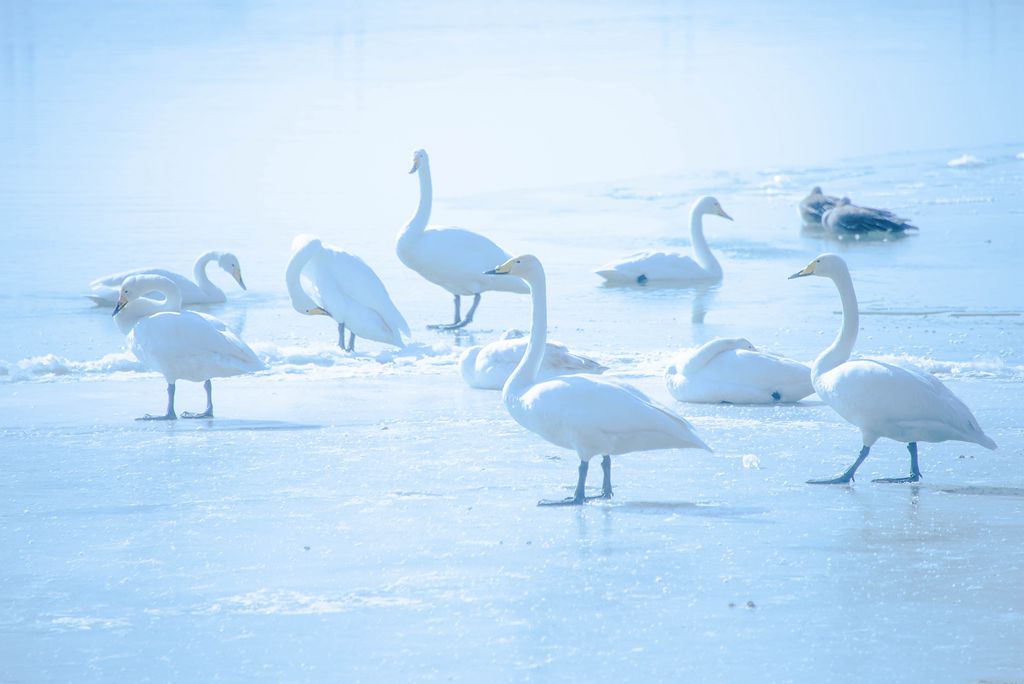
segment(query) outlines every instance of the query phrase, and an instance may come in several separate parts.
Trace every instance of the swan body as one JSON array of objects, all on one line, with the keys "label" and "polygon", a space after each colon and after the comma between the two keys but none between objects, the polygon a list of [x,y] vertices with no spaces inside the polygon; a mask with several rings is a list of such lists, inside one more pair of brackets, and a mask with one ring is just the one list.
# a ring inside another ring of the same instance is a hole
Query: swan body
[{"label": "swan body", "polygon": [[844,197],[838,201],[834,207],[823,212],[821,222],[826,229],[834,233],[859,235],[874,234],[902,235],[908,230],[917,230],[917,226],[911,225],[908,219],[904,219],[887,210],[862,207],[852,204],[848,198]]},{"label": "swan body", "polygon": [[[479,389],[500,390],[525,354],[529,340],[524,338],[497,340],[486,345],[477,345],[464,350],[460,359],[460,371],[465,382],[471,387]],[[561,375],[573,373],[586,373],[599,374],[608,369],[594,360],[570,352],[564,345],[553,342],[546,342],[543,360],[537,376],[542,379],[548,379]]]},{"label": "swan body", "polygon": [[99,305],[114,304],[118,300],[121,284],[126,277],[137,275],[159,275],[172,281],[179,289],[182,304],[205,304],[222,303],[226,301],[225,293],[213,283],[206,274],[206,264],[214,261],[234,279],[243,290],[247,289],[243,281],[238,258],[231,253],[211,251],[198,256],[193,268],[194,281],[182,275],[162,269],[152,268],[137,269],[108,275],[95,279],[90,285],[92,292],[88,297]]},{"label": "swan body", "polygon": [[175,383],[179,380],[203,382],[207,395],[207,410],[199,414],[182,413],[183,418],[213,417],[211,379],[215,377],[228,377],[263,370],[265,366],[250,348],[219,319],[205,314],[181,309],[180,295],[174,282],[156,274],[128,276],[122,283],[117,304],[113,313],[115,317],[140,297],[158,291],[165,299],[157,306],[160,310],[139,319],[128,333],[127,342],[135,356],[146,366],[161,373],[168,383],[168,407],[165,416],[146,416],[145,419],[175,419],[174,400]]},{"label": "swan body", "polygon": [[[428,155],[424,150],[414,152],[413,166],[410,173],[418,173],[420,188],[420,200],[418,210],[399,234],[396,247],[397,255],[404,265],[418,273],[427,280],[449,291],[455,298],[455,320],[453,324],[431,326],[443,329],[461,328],[471,322],[483,291],[501,291],[524,294],[529,291],[523,281],[491,275],[484,273],[496,264],[506,261],[510,255],[489,239],[476,233],[457,227],[428,227],[432,204],[432,186]],[[474,296],[472,307],[464,319],[460,318],[460,297]]]},{"label": "swan body", "polygon": [[721,266],[709,248],[703,234],[703,216],[710,214],[733,220],[722,208],[718,200],[712,197],[703,197],[692,205],[690,216],[691,241],[696,259],[676,253],[657,251],[643,251],[609,262],[595,271],[610,284],[644,284],[650,281],[695,281],[718,280],[723,276]]},{"label": "swan body", "polygon": [[906,443],[911,456],[911,474],[907,477],[876,480],[886,482],[915,482],[921,478],[918,462],[917,442],[938,442],[953,440],[974,443],[990,449],[996,449],[996,443],[985,434],[968,407],[936,378],[917,368],[893,365],[870,359],[849,360],[859,325],[859,313],[851,276],[844,260],[835,254],[822,254],[790,278],[814,275],[832,279],[841,295],[844,322],[835,341],[817,357],[811,368],[811,381],[820,398],[846,420],[861,430],[863,447],[856,461],[843,473],[833,478],[809,481],[814,484],[839,484],[853,481],[856,470],[867,456],[873,443],[883,437]]},{"label": "swan body", "polygon": [[766,352],[757,350],[748,340],[740,338],[734,339],[718,338],[703,345],[697,349],[680,355],[666,370],[666,383],[670,393],[679,401],[701,403],[763,404],[796,402],[814,392],[810,378],[810,369],[804,364]]},{"label": "swan body", "polygon": [[546,287],[543,267],[537,257],[526,255],[510,259],[493,270],[494,274],[518,276],[530,285],[533,313],[531,333],[525,354],[503,387],[502,398],[510,414],[519,424],[555,445],[574,450],[580,459],[579,474],[574,496],[560,501],[542,501],[541,504],[581,504],[586,501],[585,484],[590,458],[602,454],[603,484],[601,498],[611,498],[611,456],[631,452],[670,448],[708,448],[687,421],[670,410],[654,402],[638,389],[592,375],[570,374],[543,381],[538,380],[546,349]]},{"label": "swan body", "polygon": [[[286,282],[292,305],[300,313],[311,315],[328,315],[336,321],[339,327],[339,345],[350,351],[354,351],[354,340],[356,336],[400,347],[404,346],[402,335],[410,335],[408,325],[390,297],[385,287],[372,269],[359,257],[340,250],[308,235],[299,235],[293,242],[293,255],[286,270]],[[351,336],[347,347],[343,337],[347,326]],[[303,288],[304,280],[310,291]]]},{"label": "swan body", "polygon": [[804,223],[810,225],[821,225],[824,212],[835,207],[841,198],[829,195],[825,195],[820,187],[815,186],[809,195],[802,200],[799,205],[799,213]]}]

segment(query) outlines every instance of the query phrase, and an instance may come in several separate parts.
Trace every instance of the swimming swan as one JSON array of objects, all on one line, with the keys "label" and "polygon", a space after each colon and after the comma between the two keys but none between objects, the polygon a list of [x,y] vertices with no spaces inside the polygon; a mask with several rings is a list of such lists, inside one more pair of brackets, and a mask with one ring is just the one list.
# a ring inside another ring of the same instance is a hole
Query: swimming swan
[{"label": "swimming swan", "polygon": [[[346,351],[353,351],[356,336],[400,347],[404,346],[402,334],[410,335],[407,323],[392,301],[385,287],[372,269],[358,257],[324,244],[320,240],[308,235],[298,235],[293,242],[293,255],[286,269],[286,283],[293,308],[300,313],[311,315],[328,315],[337,322],[339,331],[339,346]],[[310,286],[312,291],[308,294],[301,285],[304,278]],[[344,340],[346,325],[350,333],[347,347]]]},{"label": "swimming swan", "polygon": [[[611,476],[611,456],[638,451],[672,448],[708,448],[687,421],[666,408],[657,404],[636,388],[591,375],[567,375],[544,381],[538,381],[538,374],[544,358],[547,323],[545,274],[540,261],[531,254],[510,259],[488,273],[517,276],[529,283],[533,308],[531,333],[525,355],[504,385],[502,398],[510,414],[519,424],[557,446],[575,450],[580,460],[576,489],[572,497],[556,501],[542,500],[538,505],[580,505],[590,498],[610,499],[612,495]],[[600,497],[585,497],[585,484],[590,458],[602,454],[603,485]]]},{"label": "swimming swan", "polygon": [[199,414],[183,412],[181,418],[212,418],[213,414],[211,378],[235,376],[261,370],[266,367],[248,346],[218,319],[205,314],[181,309],[181,295],[173,281],[162,276],[149,274],[130,276],[122,282],[113,315],[117,316],[122,310],[140,297],[158,291],[164,298],[159,311],[138,320],[127,336],[128,344],[137,358],[146,366],[161,373],[167,381],[168,404],[165,416],[146,415],[139,420],[173,420],[177,418],[174,408],[175,382],[180,379],[204,383],[207,400],[206,410]]},{"label": "swimming swan", "polygon": [[209,279],[206,273],[206,265],[213,260],[234,279],[243,290],[247,289],[243,281],[238,259],[232,253],[211,251],[199,256],[193,267],[194,282],[185,276],[162,269],[150,268],[137,269],[108,275],[98,278],[91,283],[92,294],[86,295],[98,305],[114,304],[118,299],[121,285],[125,278],[135,275],[159,275],[169,279],[176,285],[181,293],[182,304],[203,304],[222,303],[226,301],[225,293]]},{"label": "swimming swan", "polygon": [[718,338],[707,343],[695,350],[681,354],[667,369],[665,377],[668,390],[678,401],[697,403],[767,404],[782,402],[790,403],[798,401],[814,392],[810,378],[810,369],[804,364],[766,352],[758,351],[748,340]]},{"label": "swimming swan", "polygon": [[[485,345],[475,345],[464,350],[460,358],[460,371],[465,382],[471,387],[479,389],[501,390],[512,372],[524,356],[529,340],[518,336],[513,338],[500,339]],[[603,373],[608,368],[593,360],[570,352],[564,345],[554,342],[546,342],[544,358],[537,376],[542,379],[548,379],[561,375],[572,373]]]},{"label": "swimming swan", "polygon": [[858,206],[851,203],[850,198],[842,197],[833,208],[824,211],[820,222],[827,230],[840,235],[873,235],[904,236],[908,230],[919,230],[907,220],[890,211]]},{"label": "swimming swan", "polygon": [[596,273],[611,284],[644,284],[650,281],[718,280],[722,278],[721,266],[709,248],[703,234],[703,215],[715,215],[732,220],[714,197],[706,196],[693,203],[690,215],[690,234],[696,261],[690,257],[676,253],[644,251],[610,262],[599,268]]},{"label": "swimming swan", "polygon": [[807,481],[812,484],[841,484],[853,481],[855,472],[867,456],[872,446],[881,436],[908,444],[911,473],[908,477],[878,479],[874,482],[917,482],[921,477],[918,462],[917,441],[938,442],[953,440],[975,443],[993,450],[997,445],[982,430],[968,407],[937,379],[921,369],[898,366],[870,359],[849,360],[857,334],[859,322],[858,304],[849,270],[842,257],[827,253],[819,256],[789,279],[813,275],[831,278],[838,289],[842,303],[843,319],[840,331],[833,343],[818,356],[811,368],[811,381],[819,397],[845,419],[862,430],[863,447],[855,462],[843,473],[833,478]]},{"label": "swimming swan", "polygon": [[[428,227],[432,203],[432,188],[428,154],[423,149],[414,153],[411,173],[419,172],[420,200],[418,210],[399,234],[396,250],[402,263],[429,281],[442,287],[454,295],[455,316],[452,324],[430,325],[432,329],[452,330],[464,327],[470,323],[479,304],[482,292],[492,290],[526,294],[529,290],[523,282],[515,278],[509,279],[485,274],[485,270],[507,260],[511,256],[486,237],[460,228],[450,227]],[[460,319],[461,296],[473,295],[473,302],[464,319]]]}]

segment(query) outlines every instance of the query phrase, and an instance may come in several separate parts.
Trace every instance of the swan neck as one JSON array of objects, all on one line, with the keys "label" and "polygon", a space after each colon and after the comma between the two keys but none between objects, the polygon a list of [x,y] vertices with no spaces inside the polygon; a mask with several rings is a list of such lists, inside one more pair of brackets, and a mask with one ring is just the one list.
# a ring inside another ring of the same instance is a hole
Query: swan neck
[{"label": "swan neck", "polygon": [[164,296],[164,300],[160,302],[146,298],[147,304],[152,301],[152,310],[148,313],[152,314],[167,311],[181,311],[182,307],[182,297],[180,289],[172,282],[166,281],[154,284],[150,291],[155,291],[159,292]]},{"label": "swan neck", "polygon": [[722,276],[722,271],[721,266],[711,251],[705,239],[703,229],[703,212],[696,207],[691,211],[690,226],[691,241],[698,264],[712,276]]},{"label": "swan neck", "polygon": [[220,258],[219,252],[211,251],[203,254],[198,257],[194,265],[193,272],[194,280],[205,293],[212,294],[223,293],[209,278],[206,271],[207,264]]},{"label": "swan neck", "polygon": [[545,355],[547,327],[546,280],[544,272],[540,271],[525,279],[531,289],[532,317],[531,333],[525,354],[507,381],[503,393],[506,402],[511,399],[515,400],[530,387],[534,385]]},{"label": "swan neck", "polygon": [[420,162],[417,172],[419,180],[420,192],[419,204],[416,212],[405,227],[402,233],[402,238],[420,236],[429,222],[432,208],[432,185],[429,161],[425,159]]},{"label": "swan neck", "polygon": [[820,354],[812,366],[812,377],[816,377],[836,367],[849,359],[859,330],[859,317],[858,304],[851,276],[848,271],[836,275],[832,278],[839,292],[842,304],[842,323],[839,331],[833,343]]},{"label": "swan neck", "polygon": [[292,257],[287,266],[285,275],[286,285],[293,308],[300,313],[305,313],[300,301],[309,299],[307,293],[302,289],[300,276],[303,269],[313,256],[316,247],[316,243],[309,243],[296,252]]}]

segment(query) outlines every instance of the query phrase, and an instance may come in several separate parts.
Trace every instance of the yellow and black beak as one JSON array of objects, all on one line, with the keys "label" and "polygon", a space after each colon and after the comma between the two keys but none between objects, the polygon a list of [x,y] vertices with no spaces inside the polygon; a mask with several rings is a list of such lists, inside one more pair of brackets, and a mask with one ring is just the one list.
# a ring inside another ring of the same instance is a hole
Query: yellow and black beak
[{"label": "yellow and black beak", "polygon": [[814,268],[817,262],[813,261],[802,270],[795,273],[788,277],[788,279],[793,279],[801,277],[809,276],[814,274]]},{"label": "yellow and black beak", "polygon": [[492,275],[509,274],[512,266],[516,261],[516,258],[511,258],[502,264],[493,269],[484,272],[484,274]]},{"label": "yellow and black beak", "polygon": [[326,310],[320,307],[315,307],[308,310],[307,313],[310,315],[321,315],[330,316],[330,313]]},{"label": "yellow and black beak", "polygon": [[247,291],[247,288],[243,280],[240,268],[235,267],[232,271],[232,275],[242,289]]},{"label": "yellow and black beak", "polygon": [[718,212],[717,212],[719,216],[728,220],[733,221],[734,219],[728,214],[724,211],[724,209],[719,208]]},{"label": "yellow and black beak", "polygon": [[119,299],[112,313],[112,316],[116,316],[127,304],[127,299],[122,295]]},{"label": "yellow and black beak", "polygon": [[409,172],[409,174],[415,173],[419,168],[420,160],[418,156],[414,158],[414,159],[412,167]]}]

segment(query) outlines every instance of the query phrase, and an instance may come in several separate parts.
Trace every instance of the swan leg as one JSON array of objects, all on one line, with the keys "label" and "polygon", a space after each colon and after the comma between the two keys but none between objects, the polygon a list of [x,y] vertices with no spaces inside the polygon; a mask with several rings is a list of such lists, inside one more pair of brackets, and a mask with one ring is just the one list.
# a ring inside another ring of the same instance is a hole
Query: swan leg
[{"label": "swan leg", "polygon": [[562,500],[542,500],[538,502],[538,506],[551,506],[574,505],[579,505],[584,503],[586,499],[584,490],[589,464],[587,460],[581,460],[579,468],[579,473],[578,480],[574,496],[566,498]]},{"label": "swan leg", "polygon": [[207,401],[206,410],[202,413],[182,412],[181,418],[189,419],[208,418],[213,418],[212,391],[212,381],[208,378],[204,383],[204,388],[206,392]]},{"label": "swan leg", "polygon": [[909,442],[907,447],[911,457],[911,473],[909,477],[895,478],[884,478],[874,479],[873,482],[886,483],[911,483],[920,481],[922,478],[918,463],[917,442]]},{"label": "swan leg", "polygon": [[601,464],[603,472],[603,479],[602,494],[598,496],[586,497],[587,501],[598,499],[607,500],[613,497],[611,481],[611,460],[610,455],[604,455]]},{"label": "swan leg", "polygon": [[854,475],[856,471],[869,454],[870,446],[864,445],[855,462],[845,471],[841,474],[831,479],[809,480],[806,482],[809,484],[846,484],[854,481]]},{"label": "swan leg", "polygon": [[175,383],[168,383],[167,389],[168,401],[166,414],[162,416],[155,416],[148,414],[135,420],[175,420],[177,417],[174,411]]},{"label": "swan leg", "polygon": [[428,329],[447,330],[459,327],[460,321],[461,299],[460,295],[456,294],[454,297],[454,322],[451,324],[435,324],[427,325]]},{"label": "swan leg", "polygon": [[338,346],[344,351],[346,350],[345,339],[345,327],[344,323],[339,323],[338,326],[339,333],[339,337]]},{"label": "swan leg", "polygon": [[354,332],[349,331],[349,341],[348,346],[344,347],[345,351],[354,352],[354,348],[355,342],[356,337]]}]

